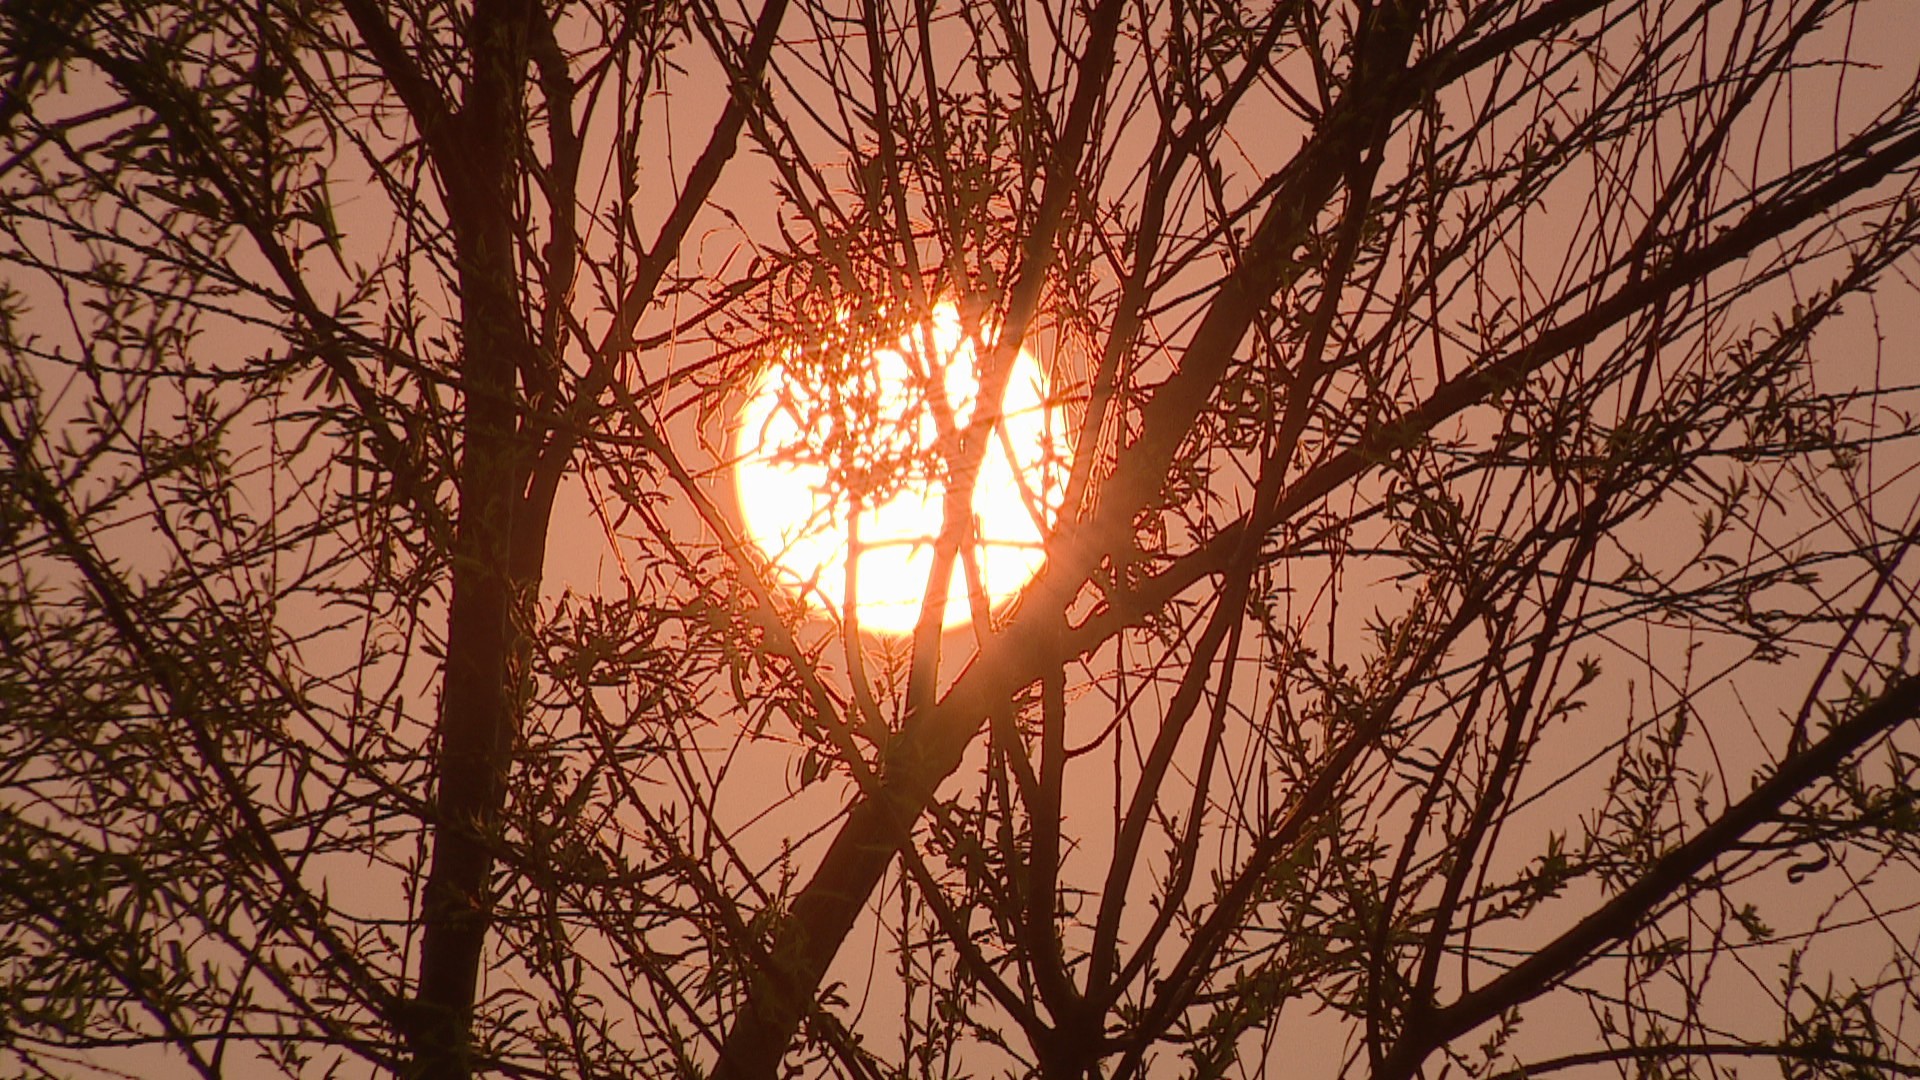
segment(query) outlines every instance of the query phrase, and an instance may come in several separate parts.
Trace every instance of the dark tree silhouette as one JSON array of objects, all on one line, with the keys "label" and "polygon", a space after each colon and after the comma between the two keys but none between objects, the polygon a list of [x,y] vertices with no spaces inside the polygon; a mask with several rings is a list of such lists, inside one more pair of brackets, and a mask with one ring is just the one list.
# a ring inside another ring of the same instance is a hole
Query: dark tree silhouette
[{"label": "dark tree silhouette", "polygon": [[[1920,499],[1913,365],[1920,91],[1904,6],[1864,0],[1211,2],[626,4],[0,0],[0,953],[0,1051],[21,1075],[802,1076],[1532,1075],[1594,1065],[1642,1074],[1914,1075],[1916,932],[1915,545]],[[911,635],[861,630],[861,540],[840,589],[800,582],[745,534],[729,472],[741,402],[774,367],[815,388],[799,420],[839,516],[904,486],[934,484],[930,575]],[[1022,479],[1026,509],[1051,525],[1044,568],[1008,602],[986,596],[973,499],[1021,348],[1045,364],[1070,452]],[[857,377],[874,349],[912,340],[951,301],[980,360],[978,403],[957,412],[919,349],[912,397],[880,411]]]}]

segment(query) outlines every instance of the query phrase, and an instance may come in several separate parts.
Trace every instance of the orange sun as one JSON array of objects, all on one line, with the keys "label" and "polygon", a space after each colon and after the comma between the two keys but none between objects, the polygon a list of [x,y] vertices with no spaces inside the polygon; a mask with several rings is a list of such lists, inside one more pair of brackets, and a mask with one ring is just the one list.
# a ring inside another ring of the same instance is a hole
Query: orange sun
[{"label": "orange sun", "polygon": [[[734,483],[747,533],[772,564],[778,581],[808,601],[844,618],[850,594],[857,598],[858,625],[869,631],[908,634],[917,625],[944,513],[946,462],[937,447],[942,405],[957,430],[971,420],[979,388],[974,344],[952,302],[942,302],[892,348],[863,349],[803,368],[784,358],[763,374],[744,408],[734,438]],[[1052,397],[1041,365],[1024,348],[1017,356],[972,498],[973,526],[968,550],[988,606],[999,604],[1016,594],[1044,562],[1043,540],[1059,503],[1067,459],[1065,412]],[[967,622],[971,614],[965,560],[956,560],[944,616],[947,627]]]}]

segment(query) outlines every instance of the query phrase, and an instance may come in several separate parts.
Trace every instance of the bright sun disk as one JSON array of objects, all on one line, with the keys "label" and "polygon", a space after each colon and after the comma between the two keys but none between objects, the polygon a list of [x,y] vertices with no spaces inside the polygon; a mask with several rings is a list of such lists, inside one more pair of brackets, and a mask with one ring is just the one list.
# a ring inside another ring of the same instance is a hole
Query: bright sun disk
[{"label": "bright sun disk", "polygon": [[[772,563],[780,584],[839,615],[847,610],[849,552],[859,543],[853,583],[861,628],[881,633],[908,634],[917,625],[942,521],[946,487],[938,441],[937,401],[945,401],[957,430],[971,419],[979,389],[974,344],[952,302],[941,302],[925,323],[904,334],[897,345],[804,366],[785,356],[762,375],[740,416],[734,447],[736,493],[747,534]],[[1043,564],[1045,530],[1058,506],[1067,458],[1064,410],[1049,396],[1046,373],[1024,348],[1016,357],[1002,404],[1002,421],[989,446],[973,493],[974,535],[971,550],[989,607],[1011,598]],[[956,560],[943,620],[948,627],[967,622],[971,615],[964,564]]]}]

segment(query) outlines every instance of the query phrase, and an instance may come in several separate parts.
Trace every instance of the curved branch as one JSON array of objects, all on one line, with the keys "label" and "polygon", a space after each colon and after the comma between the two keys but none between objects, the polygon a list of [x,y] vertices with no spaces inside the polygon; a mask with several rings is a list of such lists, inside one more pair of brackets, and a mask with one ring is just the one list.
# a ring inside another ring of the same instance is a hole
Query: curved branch
[{"label": "curved branch", "polygon": [[1375,1075],[1389,1079],[1412,1076],[1426,1055],[1515,1006],[1538,996],[1593,962],[1604,947],[1630,935],[1752,830],[1773,819],[1788,801],[1839,768],[1873,740],[1920,717],[1920,678],[1903,672],[1852,717],[1842,721],[1806,751],[1783,762],[1777,771],[1693,838],[1665,855],[1641,878],[1570,929],[1487,984],[1434,1013],[1415,1018]]}]

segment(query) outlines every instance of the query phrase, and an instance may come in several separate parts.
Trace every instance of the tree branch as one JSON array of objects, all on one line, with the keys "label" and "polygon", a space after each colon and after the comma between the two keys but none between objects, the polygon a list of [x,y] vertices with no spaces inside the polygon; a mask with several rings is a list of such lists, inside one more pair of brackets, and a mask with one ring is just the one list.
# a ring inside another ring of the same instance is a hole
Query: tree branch
[{"label": "tree branch", "polygon": [[1920,716],[1920,678],[1902,672],[1852,717],[1837,723],[1824,738],[1800,755],[1786,759],[1774,773],[1692,839],[1665,855],[1642,877],[1596,911],[1492,981],[1432,1014],[1414,1017],[1375,1076],[1387,1080],[1411,1077],[1428,1054],[1511,1008],[1537,996],[1586,967],[1604,947],[1630,936],[1674,896],[1755,828],[1772,819],[1788,801],[1824,777],[1830,776],[1871,741]]}]

